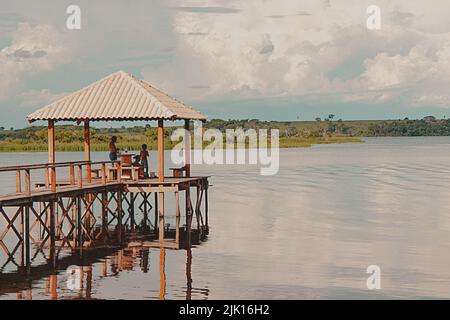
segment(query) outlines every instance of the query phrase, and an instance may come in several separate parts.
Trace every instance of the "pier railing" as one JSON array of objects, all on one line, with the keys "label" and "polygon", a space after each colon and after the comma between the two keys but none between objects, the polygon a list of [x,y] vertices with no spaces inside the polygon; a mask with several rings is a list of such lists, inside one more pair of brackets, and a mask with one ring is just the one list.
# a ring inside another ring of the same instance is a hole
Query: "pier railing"
[{"label": "pier railing", "polygon": [[[109,182],[120,182],[121,178],[121,165],[120,161],[99,161],[95,162],[89,161],[72,161],[68,162],[48,163],[0,167],[0,173],[15,173],[15,194],[21,194],[30,195],[34,192],[44,191],[49,190],[56,193],[58,186],[76,186],[80,188],[87,184],[88,185],[93,183],[105,185]],[[38,170],[43,172],[44,177],[37,180],[35,184],[37,187],[33,189],[32,182],[31,173]],[[107,164],[117,172],[114,177],[107,178]],[[57,169],[58,171],[58,178],[61,179],[57,181]],[[93,177],[93,172],[98,173]],[[59,172],[63,170],[67,172]]]}]

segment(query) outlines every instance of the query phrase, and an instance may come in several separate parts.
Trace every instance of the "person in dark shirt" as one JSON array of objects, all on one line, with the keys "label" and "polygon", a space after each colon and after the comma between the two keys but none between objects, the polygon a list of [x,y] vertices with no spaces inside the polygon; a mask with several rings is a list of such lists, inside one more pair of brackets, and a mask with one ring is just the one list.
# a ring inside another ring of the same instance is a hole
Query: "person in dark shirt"
[{"label": "person in dark shirt", "polygon": [[147,145],[145,144],[143,144],[140,152],[140,157],[141,163],[144,168],[144,173],[145,177],[148,177],[149,175],[149,164],[148,160],[149,154],[147,150]]},{"label": "person in dark shirt", "polygon": [[117,159],[117,148],[115,144],[117,142],[117,138],[116,136],[112,136],[111,138],[111,142],[109,144],[109,148],[110,154],[109,152],[109,157],[111,161],[116,161]]}]

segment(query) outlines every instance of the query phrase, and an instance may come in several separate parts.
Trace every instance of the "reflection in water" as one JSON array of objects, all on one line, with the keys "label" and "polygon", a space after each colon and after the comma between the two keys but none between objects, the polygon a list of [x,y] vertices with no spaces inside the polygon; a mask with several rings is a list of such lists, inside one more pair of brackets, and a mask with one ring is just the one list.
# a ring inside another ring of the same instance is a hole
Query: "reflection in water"
[{"label": "reflection in water", "polygon": [[192,259],[192,252],[190,248],[189,248],[185,251],[187,252],[186,267],[186,277],[187,281],[186,286],[186,300],[191,300],[192,288],[192,277],[191,273]]},{"label": "reflection in water", "polygon": [[[89,296],[93,299],[229,299],[378,298],[450,298],[450,196],[450,169],[447,163],[450,158],[450,137],[402,138],[371,139],[361,144],[326,145],[280,151],[280,172],[275,176],[259,176],[259,168],[251,166],[196,166],[195,172],[201,175],[212,175],[210,220],[213,230],[205,243],[190,250],[165,250],[165,268],[160,268],[160,248],[104,248],[74,256],[62,251],[56,270],[58,298],[78,299],[79,291],[68,290],[66,269],[70,266],[83,266],[83,289],[81,298],[86,298],[87,280],[86,266],[92,265],[92,275]],[[0,299],[50,299],[50,292],[46,293],[47,279],[56,272],[47,266],[48,251],[45,259],[40,252],[28,280],[10,264],[0,276]],[[373,264],[381,267],[381,290],[369,291],[366,287],[366,267]],[[0,164],[15,161],[19,163],[30,155],[0,154]],[[32,154],[36,161],[45,161],[46,155]],[[93,160],[104,158],[106,154],[94,153]],[[60,154],[58,159],[65,160],[66,154]],[[74,159],[74,154],[70,153],[66,159]]]},{"label": "reflection in water", "polygon": [[[149,257],[151,251],[159,253],[159,270],[153,270],[155,273],[159,271],[159,282],[158,299],[162,300],[166,299],[167,282],[166,269],[166,249],[162,248],[158,249],[154,248],[127,248],[117,249],[114,253],[104,257],[98,262],[93,261],[90,256],[79,260],[80,265],[76,267],[76,288],[68,288],[73,279],[68,277],[65,270],[52,271],[50,275],[38,274],[35,269],[30,277],[22,273],[10,273],[3,275],[0,279],[0,294],[10,298],[15,289],[19,288],[16,294],[17,300],[23,300],[25,296],[27,300],[32,300],[34,294],[37,299],[46,298],[53,300],[62,299],[87,299],[96,298],[95,293],[95,286],[105,279],[110,278],[119,277],[123,273],[134,271],[136,266],[138,266],[143,275],[149,272]],[[191,299],[192,291],[192,276],[191,272],[192,268],[192,249],[187,249],[182,251],[186,253],[185,280],[187,285],[186,290],[186,299]],[[209,289],[201,289],[197,292],[207,298]],[[96,266],[98,266],[100,271],[98,277],[95,277]],[[44,291],[41,290],[40,283],[45,283]],[[19,281],[8,287],[11,281]]]},{"label": "reflection in water", "polygon": [[165,266],[165,250],[166,249],[162,248],[160,250],[160,292],[159,299],[161,300],[165,300],[166,289],[166,285]]}]

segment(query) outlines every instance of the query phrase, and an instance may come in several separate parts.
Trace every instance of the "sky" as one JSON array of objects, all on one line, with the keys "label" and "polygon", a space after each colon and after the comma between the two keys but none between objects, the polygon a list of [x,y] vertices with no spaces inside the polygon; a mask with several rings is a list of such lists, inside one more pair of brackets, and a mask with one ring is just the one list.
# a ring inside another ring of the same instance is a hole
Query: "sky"
[{"label": "sky", "polygon": [[[342,119],[375,119],[420,118],[427,115],[450,117],[450,3],[446,0],[244,0],[128,0],[42,0],[38,1],[0,0],[0,127],[27,127],[26,115],[65,95],[119,70],[127,71],[201,111],[211,118],[257,118],[263,120],[311,120],[333,114]],[[71,30],[66,27],[67,7],[73,4],[80,6],[81,30]],[[379,30],[368,29],[366,22],[370,15],[366,9],[373,4],[380,8],[381,26]]]}]

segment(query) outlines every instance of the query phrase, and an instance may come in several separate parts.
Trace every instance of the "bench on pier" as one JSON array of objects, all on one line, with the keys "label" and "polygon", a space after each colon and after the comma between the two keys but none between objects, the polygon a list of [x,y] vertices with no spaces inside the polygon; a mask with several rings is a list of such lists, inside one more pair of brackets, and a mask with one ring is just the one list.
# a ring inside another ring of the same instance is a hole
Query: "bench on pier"
[{"label": "bench on pier", "polygon": [[[137,167],[134,166],[130,167],[122,167],[121,172],[122,172],[121,177],[123,179],[127,179],[136,180],[144,177],[144,171],[142,167]],[[118,170],[117,167],[112,167],[108,168],[108,179],[111,181],[117,180],[117,174]]]},{"label": "bench on pier", "polygon": [[170,168],[170,171],[171,169],[173,173],[173,177],[184,177],[186,172],[186,166],[182,166],[184,167],[176,168]]}]

